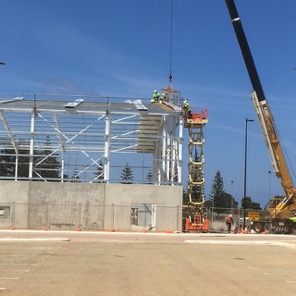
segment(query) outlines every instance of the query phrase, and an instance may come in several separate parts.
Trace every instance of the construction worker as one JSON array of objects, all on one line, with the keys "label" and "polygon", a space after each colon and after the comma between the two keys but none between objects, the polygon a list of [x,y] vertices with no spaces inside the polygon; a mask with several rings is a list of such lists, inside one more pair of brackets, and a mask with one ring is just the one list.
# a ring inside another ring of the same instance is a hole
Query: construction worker
[{"label": "construction worker", "polygon": [[295,224],[296,222],[296,214],[295,212],[294,217],[290,217],[289,219],[293,221]]},{"label": "construction worker", "polygon": [[158,91],[156,90],[154,90],[153,96],[151,100],[151,103],[154,103],[159,101],[160,95]]},{"label": "construction worker", "polygon": [[189,99],[185,99],[183,103],[182,108],[184,111],[186,116],[188,116],[188,118],[191,118],[191,109],[189,101]]},{"label": "construction worker", "polygon": [[189,100],[187,99],[185,99],[183,103],[182,108],[184,111],[188,111],[191,110]]},{"label": "construction worker", "polygon": [[168,102],[168,93],[167,92],[163,92],[161,96],[161,97],[164,102]]},{"label": "construction worker", "polygon": [[233,223],[233,219],[231,213],[226,219],[227,230],[229,234],[231,231],[231,227]]}]

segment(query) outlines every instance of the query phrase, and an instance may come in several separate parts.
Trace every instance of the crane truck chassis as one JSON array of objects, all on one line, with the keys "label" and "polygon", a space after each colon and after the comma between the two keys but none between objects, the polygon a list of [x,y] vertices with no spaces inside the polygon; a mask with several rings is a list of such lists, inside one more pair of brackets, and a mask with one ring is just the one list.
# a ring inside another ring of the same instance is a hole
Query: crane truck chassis
[{"label": "crane truck chassis", "polygon": [[252,99],[254,106],[267,148],[273,169],[277,177],[281,180],[281,184],[285,192],[285,196],[281,197],[276,197],[270,200],[266,207],[268,214],[264,217],[260,217],[259,221],[253,221],[251,226],[253,230],[258,233],[265,231],[266,232],[285,234],[296,234],[296,222],[293,222],[290,218],[296,215],[296,190],[293,184],[277,132],[275,126],[274,120],[263,90],[255,65],[251,51],[243,29],[242,24],[235,5],[234,0],[225,0],[226,2],[231,20],[242,54],[253,88]]}]

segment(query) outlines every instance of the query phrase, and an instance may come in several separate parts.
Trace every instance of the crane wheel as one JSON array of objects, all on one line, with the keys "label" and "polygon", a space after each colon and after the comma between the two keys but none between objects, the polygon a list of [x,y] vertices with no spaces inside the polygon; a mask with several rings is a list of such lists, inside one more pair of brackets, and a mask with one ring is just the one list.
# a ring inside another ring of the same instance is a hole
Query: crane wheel
[{"label": "crane wheel", "polygon": [[256,233],[261,233],[263,230],[263,225],[260,223],[254,223],[253,228]]},{"label": "crane wheel", "polygon": [[265,223],[264,226],[264,232],[265,232],[269,233],[271,230],[271,223]]}]

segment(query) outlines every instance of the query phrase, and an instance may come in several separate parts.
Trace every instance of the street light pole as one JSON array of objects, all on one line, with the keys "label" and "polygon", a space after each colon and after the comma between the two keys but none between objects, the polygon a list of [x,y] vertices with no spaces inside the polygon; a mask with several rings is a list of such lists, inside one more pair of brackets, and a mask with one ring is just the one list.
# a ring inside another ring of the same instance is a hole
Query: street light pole
[{"label": "street light pole", "polygon": [[271,196],[270,183],[270,177],[271,171],[268,171],[269,177],[269,178],[268,182],[269,180],[268,185],[268,200],[270,200]]},{"label": "street light pole", "polygon": [[233,197],[234,199],[233,194],[233,185],[234,181],[232,180],[231,179],[232,189],[231,202],[231,215],[233,215]]},{"label": "street light pole", "polygon": [[254,120],[246,118],[245,123],[245,141],[244,166],[244,190],[243,207],[243,230],[245,230],[246,222],[246,185],[247,167],[247,142],[248,126],[248,122],[254,122]]}]

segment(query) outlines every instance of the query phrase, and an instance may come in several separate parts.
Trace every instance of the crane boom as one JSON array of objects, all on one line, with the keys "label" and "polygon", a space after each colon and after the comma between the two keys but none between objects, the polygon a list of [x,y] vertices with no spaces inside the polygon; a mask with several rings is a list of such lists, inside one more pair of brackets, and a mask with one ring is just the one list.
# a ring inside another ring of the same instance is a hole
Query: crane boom
[{"label": "crane boom", "polygon": [[249,47],[248,42],[245,35],[240,18],[237,11],[235,4],[233,0],[226,0],[226,2],[234,29],[238,40],[244,61],[251,81],[253,88],[256,92],[259,101],[263,101],[266,100],[264,92],[259,78],[251,51]]},{"label": "crane boom", "polygon": [[253,87],[252,99],[265,141],[275,175],[281,180],[281,184],[285,192],[285,198],[277,205],[273,208],[268,209],[273,217],[286,218],[296,209],[296,193],[291,176],[290,175],[283,151],[276,129],[273,117],[262,87],[255,65],[251,51],[243,29],[242,24],[235,5],[234,0],[225,0],[228,8],[232,24],[237,37],[245,64]]}]

